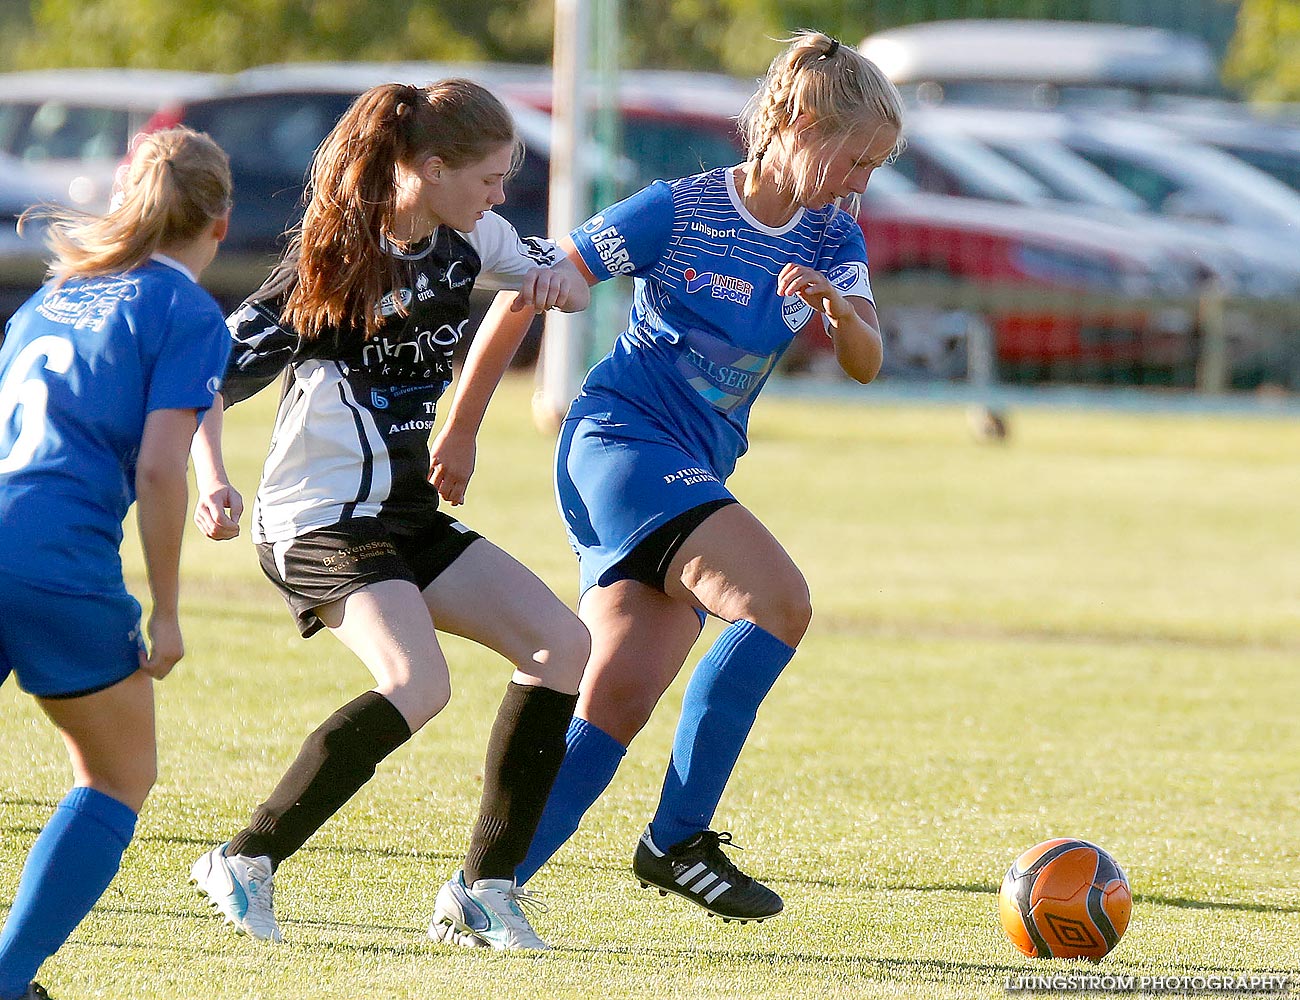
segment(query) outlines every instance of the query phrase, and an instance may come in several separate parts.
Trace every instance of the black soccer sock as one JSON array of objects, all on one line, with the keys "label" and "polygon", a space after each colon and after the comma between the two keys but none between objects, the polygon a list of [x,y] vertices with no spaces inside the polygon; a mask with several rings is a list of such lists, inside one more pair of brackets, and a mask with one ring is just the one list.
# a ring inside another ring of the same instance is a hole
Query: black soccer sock
[{"label": "black soccer sock", "polygon": [[255,810],[248,827],[232,838],[227,853],[251,857],[268,855],[275,866],[290,856],[372,777],[378,764],[410,738],[411,730],[398,709],[385,696],[370,690],[339,709],[306,739],[300,752],[269,798]]},{"label": "black soccer sock", "polygon": [[578,697],[543,687],[510,683],[503,699],[489,739],[479,817],[474,828],[464,866],[464,879],[469,886],[480,878],[514,879],[516,868],[525,858],[565,753],[565,734]]}]

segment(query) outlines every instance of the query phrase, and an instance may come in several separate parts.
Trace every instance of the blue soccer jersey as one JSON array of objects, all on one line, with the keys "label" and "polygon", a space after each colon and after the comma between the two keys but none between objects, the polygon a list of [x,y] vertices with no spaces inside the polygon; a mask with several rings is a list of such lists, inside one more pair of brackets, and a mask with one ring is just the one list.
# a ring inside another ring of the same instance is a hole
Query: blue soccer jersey
[{"label": "blue soccer jersey", "polygon": [[636,278],[629,325],[609,354],[590,371],[570,416],[601,413],[618,403],[640,413],[671,436],[723,481],[747,447],[748,410],[786,348],[812,318],[814,310],[797,297],[776,294],[777,276],[789,262],[810,266],[824,273],[845,295],[871,298],[863,233],[851,215],[835,207],[799,211],[779,229],[761,224],[744,206],[735,185],[734,166],[670,182],[657,182],[588,221],[570,234],[581,256],[597,279],[628,273]]},{"label": "blue soccer jersey", "polygon": [[13,315],[0,348],[0,574],[33,582],[45,589],[72,594],[114,594],[124,591],[119,552],[123,520],[134,498],[135,467],[147,413],[159,409],[208,409],[219,386],[229,351],[229,337],[219,305],[179,265],[155,259],[128,273],[46,285]]},{"label": "blue soccer jersey", "polygon": [[800,211],[782,228],[764,226],[743,207],[731,167],[667,183],[659,181],[587,222],[571,234],[578,251],[596,278],[630,273],[636,280],[629,324],[608,355],[590,371],[567,416],[557,448],[556,493],[571,543],[580,560],[581,590],[618,579],[618,566],[652,530],[693,507],[732,499],[725,483],[747,446],[748,411],[782,354],[813,317],[813,309],[800,299],[776,294],[777,275],[790,262],[808,265],[826,274],[845,295],[871,298],[864,241],[854,218],[835,207]]}]

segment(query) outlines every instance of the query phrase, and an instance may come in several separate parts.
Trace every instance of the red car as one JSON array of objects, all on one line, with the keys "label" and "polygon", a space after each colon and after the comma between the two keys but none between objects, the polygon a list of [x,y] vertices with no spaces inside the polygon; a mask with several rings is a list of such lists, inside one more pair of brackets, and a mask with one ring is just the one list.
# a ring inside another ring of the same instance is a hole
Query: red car
[{"label": "red car", "polygon": [[[1000,377],[1008,381],[1072,381],[1170,384],[1190,381],[1194,366],[1194,317],[1188,305],[1201,276],[1193,259],[1169,255],[1166,246],[1143,239],[1121,227],[1050,210],[924,193],[896,174],[883,168],[872,179],[858,215],[867,236],[873,279],[882,290],[881,320],[895,357],[890,364],[922,373],[953,377],[964,373],[965,335],[979,323],[993,336]],[[890,279],[929,279],[928,288],[882,291]],[[1165,300],[1166,307],[1151,309],[1141,300]]]},{"label": "red car", "polygon": [[[1072,217],[1059,212],[923,193],[897,173],[884,168],[873,177],[859,215],[866,234],[873,279],[881,291],[881,319],[887,341],[885,374],[959,378],[966,373],[966,336],[981,323],[993,335],[1001,378],[1018,381],[1065,380],[1178,383],[1191,378],[1192,318],[1186,308],[1146,311],[1126,306],[1125,299],[1192,296],[1198,276],[1192,262],[1174,257],[1118,226]],[[638,184],[740,161],[745,156],[736,121],[752,87],[719,75],[641,71],[619,75],[623,152],[639,166]],[[829,342],[817,327],[809,327],[787,356],[788,366],[821,368],[829,361]],[[506,90],[513,96],[542,109],[550,109],[550,87],[539,81]],[[890,285],[896,278],[926,279],[927,287]]]}]

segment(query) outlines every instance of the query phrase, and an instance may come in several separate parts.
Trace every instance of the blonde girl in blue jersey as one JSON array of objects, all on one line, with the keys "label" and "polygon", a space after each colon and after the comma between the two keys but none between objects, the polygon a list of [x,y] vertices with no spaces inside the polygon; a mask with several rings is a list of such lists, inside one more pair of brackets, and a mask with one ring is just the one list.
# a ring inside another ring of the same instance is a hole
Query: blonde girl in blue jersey
[{"label": "blonde girl in blue jersey", "polygon": [[[823,33],[804,31],[777,57],[742,118],[749,152],[745,163],[668,183],[658,182],[576,228],[566,251],[592,284],[622,272],[636,277],[630,323],[608,356],[591,369],[562,426],[557,454],[556,492],[581,571],[580,615],[594,637],[563,765],[518,881],[525,882],[575,830],[583,814],[609,783],[627,747],[683,665],[709,614],[728,624],[691,675],[657,811],[636,848],[632,869],[642,884],[675,893],[726,919],[762,920],[781,912],[780,896],[736,868],[719,847],[732,838],[709,829],[714,812],[763,699],[795,652],[813,616],[808,586],[788,552],[724,484],[745,449],[748,409],[792,339],[819,313],[844,372],[861,383],[871,382],[881,366],[882,347],[861,229],[838,204],[863,193],[873,169],[891,158],[901,144],[902,112],[898,92],[871,62]],[[462,497],[472,439],[485,395],[517,333],[518,323],[474,342],[483,364],[470,365],[433,456],[448,499]]]},{"label": "blonde girl in blue jersey", "polygon": [[[178,616],[179,557],[187,504],[187,456],[200,416],[211,405],[229,350],[222,311],[197,282],[227,232],[232,182],[226,155],[207,137],[183,128],[147,135],[135,149],[113,209],[102,218],[69,211],[48,210],[53,278],[10,319],[0,351],[0,613],[0,683],[11,673],[61,732],[72,764],[74,784],[31,848],[0,939],[0,1000],[48,996],[32,979],[93,906],[116,873],[156,774],[153,681],[167,676],[184,652]],[[139,606],[125,589],[119,554],[123,519],[134,499],[153,606],[143,640]]]}]

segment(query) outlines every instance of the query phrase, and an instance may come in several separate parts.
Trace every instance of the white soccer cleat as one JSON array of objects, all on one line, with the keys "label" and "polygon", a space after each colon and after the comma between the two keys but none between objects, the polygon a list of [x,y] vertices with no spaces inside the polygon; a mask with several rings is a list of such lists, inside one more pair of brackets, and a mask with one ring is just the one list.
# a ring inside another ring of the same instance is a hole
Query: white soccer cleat
[{"label": "white soccer cleat", "polygon": [[434,941],[468,947],[488,947],[498,950],[549,950],[549,946],[536,934],[522,910],[521,903],[545,911],[545,904],[509,879],[480,879],[470,887],[465,884],[463,872],[457,872],[439,891],[428,933]]},{"label": "white soccer cleat", "polygon": [[238,855],[229,856],[224,852],[228,844],[222,844],[201,856],[192,866],[190,879],[209,902],[237,931],[260,940],[282,942],[283,936],[273,913],[273,868],[269,856],[250,858]]}]

